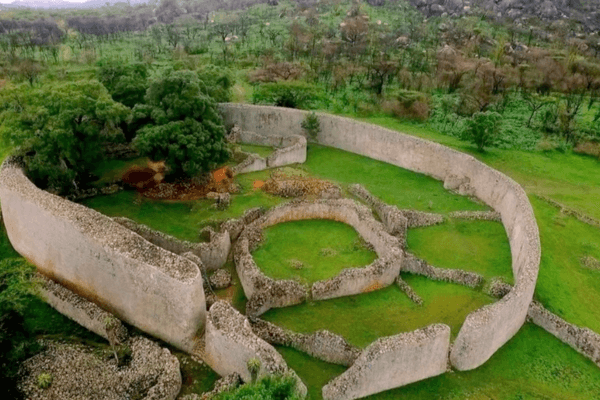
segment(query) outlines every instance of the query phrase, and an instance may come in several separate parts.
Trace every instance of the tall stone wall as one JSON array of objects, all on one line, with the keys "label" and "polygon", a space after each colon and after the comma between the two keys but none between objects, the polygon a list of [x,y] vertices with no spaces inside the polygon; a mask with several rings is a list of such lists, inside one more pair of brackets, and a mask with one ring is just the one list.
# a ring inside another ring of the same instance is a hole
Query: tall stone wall
[{"label": "tall stone wall", "polygon": [[348,400],[360,398],[405,385],[412,382],[443,374],[447,368],[447,357],[450,344],[450,327],[442,324],[435,324],[418,330],[389,337],[380,338],[367,347],[349,369],[323,387],[322,393],[325,400]]},{"label": "tall stone wall", "polygon": [[4,162],[0,174],[0,196],[4,221],[10,242],[17,251],[36,266],[41,273],[101,307],[121,319],[154,336],[185,350],[191,349],[192,339],[203,326],[206,310],[201,274],[197,265],[188,260],[154,245],[100,213],[39,189],[27,178],[18,164],[13,159]]},{"label": "tall stone wall", "polygon": [[[532,208],[523,189],[513,180],[470,156],[429,141],[350,119],[323,114],[319,114],[321,130],[317,138],[319,143],[365,156],[433,177],[444,182],[448,189],[475,196],[499,212],[510,242],[512,255],[512,268],[516,283],[514,289],[498,302],[473,312],[467,318],[460,331],[452,349],[451,360],[454,367],[460,370],[468,370],[480,366],[518,331],[525,320],[529,305],[532,299],[540,261],[540,247],[539,234]],[[235,104],[220,104],[220,110],[227,124],[237,123],[243,130],[252,131],[265,136],[294,135],[303,134],[301,124],[307,112],[292,109]]]}]

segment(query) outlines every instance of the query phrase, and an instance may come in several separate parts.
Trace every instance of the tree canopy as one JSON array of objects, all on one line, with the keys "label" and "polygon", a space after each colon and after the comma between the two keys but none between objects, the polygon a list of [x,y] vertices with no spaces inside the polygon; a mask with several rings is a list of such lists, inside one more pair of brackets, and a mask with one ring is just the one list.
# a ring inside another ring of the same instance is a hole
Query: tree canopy
[{"label": "tree canopy", "polygon": [[130,109],[113,100],[107,90],[100,82],[93,80],[80,81],[45,85],[41,88],[27,89],[20,87],[5,89],[0,100],[0,134],[9,140],[23,158],[30,176],[38,186],[60,193],[65,193],[78,188],[79,182],[85,182],[89,172],[102,155],[102,143],[113,140],[121,134],[118,124],[130,117]]},{"label": "tree canopy", "polygon": [[207,88],[193,71],[178,71],[168,70],[150,84],[145,97],[145,104],[139,104],[134,109],[134,120],[147,122],[138,132],[133,144],[140,152],[154,160],[165,160],[170,174],[176,176],[192,176],[208,171],[227,159],[228,155],[224,139],[225,130],[214,99],[210,95]]}]

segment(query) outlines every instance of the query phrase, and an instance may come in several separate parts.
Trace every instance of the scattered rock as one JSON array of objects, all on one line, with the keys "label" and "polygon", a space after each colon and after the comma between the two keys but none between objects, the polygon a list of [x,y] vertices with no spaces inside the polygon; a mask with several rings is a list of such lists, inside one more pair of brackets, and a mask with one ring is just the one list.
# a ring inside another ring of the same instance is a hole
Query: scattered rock
[{"label": "scattered rock", "polygon": [[219,269],[213,273],[209,278],[211,286],[215,289],[223,289],[228,287],[231,285],[232,279],[231,273],[223,269]]}]

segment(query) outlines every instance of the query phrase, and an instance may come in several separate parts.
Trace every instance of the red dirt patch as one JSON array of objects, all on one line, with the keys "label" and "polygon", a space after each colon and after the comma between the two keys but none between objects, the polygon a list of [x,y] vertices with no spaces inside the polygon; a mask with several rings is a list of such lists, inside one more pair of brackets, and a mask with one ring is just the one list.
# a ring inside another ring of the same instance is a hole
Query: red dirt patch
[{"label": "red dirt patch", "polygon": [[262,188],[266,182],[259,180],[253,182],[253,188],[256,189]]}]

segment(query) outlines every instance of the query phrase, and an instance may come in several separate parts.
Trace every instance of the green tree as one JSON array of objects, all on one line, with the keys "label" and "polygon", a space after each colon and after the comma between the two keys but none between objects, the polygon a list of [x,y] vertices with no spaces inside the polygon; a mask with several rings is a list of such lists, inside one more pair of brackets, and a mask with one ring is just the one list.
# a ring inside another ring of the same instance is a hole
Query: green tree
[{"label": "green tree", "polygon": [[207,88],[194,71],[177,71],[169,70],[150,84],[145,98],[146,104],[135,106],[133,118],[149,122],[138,131],[134,144],[142,154],[154,160],[165,160],[170,174],[176,177],[186,176],[191,177],[214,168],[228,157],[224,137],[225,130],[214,99],[210,96]]},{"label": "green tree", "polygon": [[489,147],[495,143],[500,131],[501,115],[495,112],[476,112],[473,116],[467,123],[467,128],[463,133],[463,139],[471,141],[472,143],[476,145],[479,151],[484,151],[485,147]]},{"label": "green tree", "polygon": [[59,193],[66,193],[78,188],[81,183],[85,184],[90,179],[89,172],[102,157],[102,143],[113,140],[122,134],[118,124],[130,117],[130,110],[122,104],[115,102],[102,84],[94,80],[81,81],[46,85],[38,89],[28,89],[24,85],[8,89],[0,95],[0,135],[7,138],[12,146],[17,148],[17,154],[22,156],[30,178],[40,187]]},{"label": "green tree", "polygon": [[39,351],[39,347],[33,335],[26,329],[22,313],[35,293],[35,285],[32,279],[35,272],[35,268],[21,259],[6,258],[0,261],[0,395],[4,398],[17,399],[22,397],[16,385],[19,367],[22,361]]},{"label": "green tree", "polygon": [[148,69],[146,65],[142,63],[133,63],[125,64],[114,61],[101,60],[98,64],[97,77],[100,82],[106,87],[114,100],[132,108],[139,103],[143,103],[145,94],[148,86]]}]

